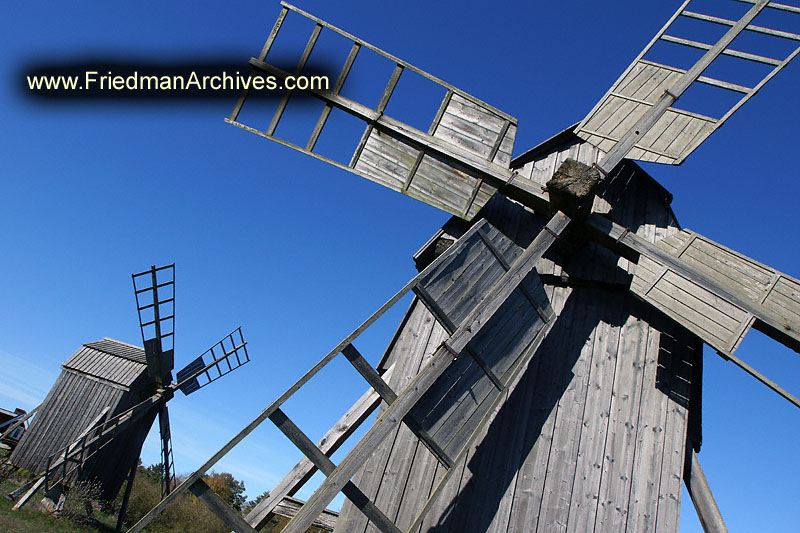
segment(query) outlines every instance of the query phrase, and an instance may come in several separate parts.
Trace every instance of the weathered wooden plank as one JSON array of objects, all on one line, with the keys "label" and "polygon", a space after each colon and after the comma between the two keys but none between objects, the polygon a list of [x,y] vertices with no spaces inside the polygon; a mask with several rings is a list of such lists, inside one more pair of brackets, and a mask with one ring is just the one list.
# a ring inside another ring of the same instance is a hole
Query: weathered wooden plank
[{"label": "weathered wooden plank", "polygon": [[[546,518],[547,528],[553,531],[562,531],[566,529],[577,464],[577,453],[583,426],[584,405],[587,400],[587,391],[591,350],[591,338],[581,338],[577,335],[570,336],[564,335],[559,351],[566,361],[560,364],[553,382],[567,384],[556,405],[552,439],[542,491],[540,515]],[[559,331],[578,331],[589,319],[590,313],[596,312],[597,304],[584,305],[558,320],[566,320]],[[570,364],[574,353],[578,353],[577,359],[570,369]]]},{"label": "weathered wooden plank", "polygon": [[[604,320],[597,324],[593,332],[593,348],[589,372],[589,390],[592,396],[588,396],[583,417],[584,423],[578,447],[578,459],[571,502],[569,508],[568,524],[576,531],[603,530],[595,527],[595,520],[599,503],[598,497],[601,480],[606,435],[610,416],[616,360],[619,351],[620,333],[619,328],[611,325]],[[614,310],[608,318],[613,323],[619,323],[622,314],[622,310]]]},{"label": "weathered wooden plank", "polygon": [[694,505],[704,531],[718,533],[727,533],[727,528],[722,517],[701,467],[694,449],[688,449],[684,471],[684,481]]},{"label": "weathered wooden plank", "polygon": [[659,372],[663,372],[665,367],[669,369],[669,352],[660,352],[660,333],[651,327],[644,354],[644,373],[639,422],[636,428],[636,436],[635,453],[626,531],[637,532],[654,532],[659,500],[659,480],[661,473],[661,459],[663,455],[668,396],[657,388]]},{"label": "weathered wooden plank", "polygon": [[464,116],[456,109],[450,105],[440,121],[440,128],[445,128],[449,130],[451,135],[470,140],[475,142],[478,147],[474,152],[480,154],[488,159],[492,147],[496,141],[501,131],[496,131],[487,127],[476,119]]},{"label": "weathered wooden plank", "polygon": [[706,320],[706,316],[696,312],[686,303],[680,299],[674,298],[671,294],[655,289],[649,293],[645,300],[672,318],[678,321],[685,327],[702,338],[705,342],[718,349],[724,350],[731,342],[735,331],[726,330],[717,324]]},{"label": "weathered wooden plank", "polygon": [[652,290],[660,291],[681,302],[697,313],[710,320],[727,331],[735,331],[740,323],[748,315],[745,311],[731,304],[726,300],[680,276],[670,270],[666,270],[664,274],[658,277]]},{"label": "weathered wooden plank", "polygon": [[[410,473],[417,448],[422,448],[418,438],[407,426],[400,426],[394,443],[393,452],[389,455],[387,463],[382,475],[379,490],[374,500],[376,506],[381,509],[394,523],[399,506],[404,496],[404,491],[410,480]],[[381,531],[376,525],[369,523],[366,528],[367,533],[377,532]]]},{"label": "weathered wooden plank", "polygon": [[[796,350],[800,350],[800,325],[787,323],[786,318],[779,315],[761,303],[761,299],[753,300],[733,285],[723,285],[711,277],[708,270],[701,270],[670,254],[656,245],[650,244],[616,224],[590,214],[587,218],[589,230],[599,232],[599,242],[631,257],[631,253],[646,257],[667,267],[685,279],[757,318],[759,322],[758,327],[775,339]],[[729,347],[716,345],[715,348],[728,353]],[[680,317],[672,317],[680,321]]]},{"label": "weathered wooden plank", "polygon": [[[275,506],[275,514],[290,518],[294,517],[303,504],[302,500],[290,497],[286,497]],[[333,531],[338,521],[338,513],[337,513],[326,508],[314,522],[312,526],[328,531]]]},{"label": "weathered wooden plank", "polygon": [[[260,529],[268,521],[269,517],[287,496],[291,496],[310,479],[317,469],[309,459],[305,458],[296,464],[282,480],[270,491],[269,495],[256,505],[246,516],[245,520],[256,529]],[[370,388],[352,406],[326,433],[317,444],[321,451],[330,457],[341,445],[380,404],[380,397],[374,389]],[[390,380],[394,370],[394,364],[383,374],[383,379]]]},{"label": "weathered wooden plank", "polygon": [[196,496],[217,516],[224,522],[226,526],[237,533],[256,533],[255,529],[245,522],[241,515],[229,507],[201,478],[194,483],[191,488],[192,493]]},{"label": "weathered wooden plank", "polygon": [[415,446],[415,452],[401,499],[396,504],[395,524],[403,531],[407,531],[417,514],[428,498],[437,470],[437,464],[440,464],[424,446]]},{"label": "weathered wooden plank", "polygon": [[[540,359],[535,373],[528,377],[527,393],[533,395],[529,407],[527,427],[522,440],[531,447],[522,458],[522,464],[516,477],[516,486],[512,500],[512,512],[508,526],[509,533],[521,533],[527,531],[536,531],[540,523],[544,526],[544,521],[540,522],[542,499],[555,428],[556,410],[548,407],[557,404],[559,392],[554,384],[553,376],[558,374],[559,360],[563,353],[562,349],[567,341],[567,336],[560,335],[548,340],[541,353],[534,359]],[[554,303],[572,293],[570,288],[559,288],[554,291]],[[556,324],[557,332],[563,332],[562,325]]]},{"label": "weathered wooden plank", "polygon": [[[316,447],[310,439],[278,408],[269,417],[283,433],[305,454],[320,471],[329,476],[335,471],[336,467],[330,459]],[[348,480],[343,485],[341,490],[349,500],[365,514],[373,524],[377,525],[380,531],[384,533],[400,533],[399,530],[383,512],[375,506],[353,482]],[[316,512],[316,517],[323,512],[324,508]],[[303,512],[304,507],[298,514]]]},{"label": "weathered wooden plank", "polygon": [[627,520],[629,505],[630,485],[633,472],[636,429],[638,425],[642,384],[644,372],[644,351],[637,348],[647,343],[648,325],[635,317],[628,317],[620,332],[619,351],[617,355],[612,398],[606,441],[596,521],[596,526],[603,530],[616,531],[624,531]]},{"label": "weathered wooden plank", "polygon": [[659,491],[659,505],[656,520],[656,531],[677,531],[679,524],[682,474],[686,447],[685,437],[688,420],[688,406],[691,378],[691,368],[689,360],[691,349],[687,346],[681,346],[671,330],[662,334],[662,347],[675,355],[671,359],[672,368],[669,373],[667,387],[671,392],[668,402],[666,434]]},{"label": "weathered wooden plank", "polygon": [[[525,374],[531,359],[532,355],[536,352],[550,330],[555,321],[551,318],[540,331],[536,337],[527,348],[528,351],[525,357],[521,357],[515,368],[511,373],[507,387],[504,392],[509,392],[514,391],[518,384]],[[488,406],[486,413],[480,422],[474,426],[474,431],[465,441],[461,450],[456,457],[460,458],[466,455],[470,452],[472,444],[478,440],[484,437],[490,421],[495,419],[498,410],[502,407],[506,394],[497,394]],[[441,485],[434,489],[431,498],[436,498],[439,490],[445,486],[447,476],[445,476]],[[423,520],[428,507],[426,506],[418,517],[415,523],[419,523]]]},{"label": "weathered wooden plank", "polygon": [[[319,37],[322,29],[322,25],[316,24],[303,52],[296,68],[293,75],[297,76],[301,74]],[[286,108],[293,91],[287,89],[281,99],[266,131],[267,135],[273,135]]]},{"label": "weathered wooden plank", "polygon": [[447,112],[467,120],[471,120],[488,130],[492,131],[496,136],[502,129],[504,118],[483,106],[477,104],[458,94],[454,94],[447,108]]},{"label": "weathered wooden plank", "polygon": [[454,124],[449,119],[450,115],[446,114],[437,129],[436,136],[446,140],[464,149],[488,158],[492,147],[488,142],[478,138],[470,132],[461,131],[454,129],[460,125]]},{"label": "weathered wooden plank", "polygon": [[[423,424],[439,442],[460,442],[465,437],[456,428],[468,428],[472,425],[463,423],[466,416],[469,420],[483,415],[480,406],[496,393],[496,385],[486,378],[484,370],[466,361],[452,367],[463,368],[457,379],[448,372],[439,380],[448,385],[442,390],[434,389],[421,400],[414,412],[426,413]],[[474,339],[475,346],[470,345],[472,351],[479,354],[483,361],[493,373],[503,376],[511,365],[519,358],[528,344],[533,340],[542,324],[540,317],[531,307],[525,296],[516,290],[497,314]],[[527,307],[527,313],[521,311]]]},{"label": "weathered wooden plank", "polygon": [[27,491],[16,503],[12,508],[12,511],[17,510],[23,507],[29,501],[39,488],[41,488],[45,481],[45,477],[43,476],[33,483]]}]

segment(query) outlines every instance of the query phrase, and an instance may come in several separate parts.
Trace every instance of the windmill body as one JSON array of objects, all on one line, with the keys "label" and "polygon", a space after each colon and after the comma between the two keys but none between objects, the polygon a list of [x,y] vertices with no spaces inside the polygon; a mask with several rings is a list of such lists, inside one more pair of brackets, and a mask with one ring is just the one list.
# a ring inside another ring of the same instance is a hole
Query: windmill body
[{"label": "windmill body", "polygon": [[[701,439],[700,409],[703,342],[800,408],[799,400],[733,355],[751,327],[800,353],[800,281],[679,226],[670,206],[671,195],[632,160],[679,164],[800,52],[800,34],[758,25],[762,10],[800,16],[800,8],[760,0],[747,3],[732,19],[690,10],[686,1],[583,121],[511,161],[517,119],[328,23],[285,2],[260,54],[249,61],[254,74],[285,80],[303,73],[323,30],[343,38],[350,50],[332,87],[301,89],[319,102],[320,114],[305,143],[283,139],[279,124],[295,93],[287,86],[268,124],[247,120],[249,90],[244,90],[227,122],[455,215],[415,256],[420,272],[130,530],[138,533],[182,491],[208,492],[200,477],[268,417],[306,456],[244,520],[214,500],[205,501],[235,532],[261,528],[282,497],[292,495],[317,469],[327,476],[283,531],[303,533],[340,491],[347,499],[335,531],[677,531],[683,480],[708,531],[725,529],[697,460]],[[316,445],[282,411],[283,404],[340,353],[351,363],[375,392],[371,404],[359,411],[358,402]],[[437,85],[443,96],[426,132],[392,117],[390,100],[405,72]],[[393,67],[377,106],[369,106],[341,94],[360,53],[377,53]],[[416,295],[381,362],[373,369],[355,347],[359,336],[409,291]],[[355,151],[344,160],[314,151],[330,116],[345,113],[363,122]],[[305,18],[310,33],[296,67],[288,71],[269,62],[269,54],[286,18],[297,14]],[[697,83],[740,95],[723,115],[715,118],[675,106],[682,94]],[[722,55],[770,66],[761,80],[748,87],[710,76]],[[744,31],[792,41],[792,51],[778,59],[729,47]],[[652,60],[650,49],[664,42],[701,52],[687,67]],[[371,427],[336,465],[329,456],[341,443],[381,400],[383,404]],[[724,31],[702,35],[708,42],[672,35],[674,21],[691,18]]]},{"label": "windmill body", "polygon": [[118,530],[122,524],[142,446],[157,415],[161,444],[162,495],[168,494],[176,482],[167,404],[179,389],[187,396],[250,361],[240,327],[236,329],[177,372],[177,381],[172,382],[175,295],[174,288],[174,264],[132,274],[133,285],[144,349],[108,338],[85,344],[62,365],[62,372],[41,406],[36,409],[36,416],[8,462],[14,467],[26,469],[42,476],[19,492],[27,491],[15,505],[15,510],[25,505],[43,483],[47,492],[60,495],[62,488],[86,481],[101,500],[113,500],[124,482],[128,480],[119,513]]},{"label": "windmill body", "polygon": [[[43,403],[21,442],[10,458],[11,464],[37,474],[44,473],[51,457],[75,441],[100,415],[113,417],[136,405],[155,392],[152,382],[148,377],[144,349],[108,338],[85,344],[61,365],[62,371]],[[71,471],[64,481],[69,484],[79,481],[98,483],[102,490],[100,498],[111,499],[117,494],[130,469],[130,465],[137,461],[143,443],[149,432],[155,416],[154,412],[127,427],[111,442],[85,463],[82,468]]]},{"label": "windmill body", "polygon": [[[699,451],[700,342],[694,336],[635,299],[625,289],[630,282],[629,265],[598,245],[589,244],[573,255],[547,254],[536,266],[558,317],[545,342],[538,348],[524,376],[452,475],[423,523],[422,531],[549,531],[558,524],[571,531],[598,530],[677,530],[686,435]],[[355,478],[355,483],[405,531],[429,497],[435,481],[445,469],[409,429],[401,426],[375,453]],[[634,163],[626,163],[610,178],[594,205],[652,242],[679,231],[666,191]],[[382,364],[395,366],[390,385],[400,391],[448,335],[421,301],[415,299]],[[567,130],[543,149],[532,150],[514,161],[521,175],[534,181],[551,173],[569,156],[591,164],[599,152]],[[503,197],[495,197],[479,214],[523,249],[548,220]],[[345,504],[335,531],[374,531],[361,512],[349,502]],[[460,237],[455,219],[427,247],[436,248],[437,240]],[[513,344],[513,334],[501,333],[497,343]],[[480,395],[453,400],[469,402],[481,400]]]}]

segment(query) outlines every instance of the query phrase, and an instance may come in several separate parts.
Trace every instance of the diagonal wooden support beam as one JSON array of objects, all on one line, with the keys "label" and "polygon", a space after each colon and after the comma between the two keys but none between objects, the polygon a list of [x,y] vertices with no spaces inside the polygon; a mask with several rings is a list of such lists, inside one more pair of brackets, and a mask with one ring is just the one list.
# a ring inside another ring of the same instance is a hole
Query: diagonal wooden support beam
[{"label": "diagonal wooden support beam", "polygon": [[244,519],[240,514],[229,507],[201,478],[196,481],[190,488],[191,492],[196,496],[217,516],[230,528],[237,533],[258,533]]},{"label": "diagonal wooden support beam", "polygon": [[455,355],[459,354],[517,288],[525,277],[535,268],[536,263],[568,226],[571,218],[559,211],[516,260],[509,269],[491,288],[482,302],[475,307],[452,336],[438,348],[428,364],[398,396],[376,421],[374,425],[328,477],[286,527],[283,533],[304,533],[313,521],[342,489],[383,439],[400,423],[403,418],[451,364]]},{"label": "diagonal wooden support beam", "polygon": [[[310,439],[278,408],[269,417],[275,424],[315,465],[319,470],[328,475],[335,471],[336,467],[332,461],[314,445]],[[382,511],[372,502],[366,496],[353,482],[348,480],[342,488],[342,491],[349,500],[383,533],[400,533],[400,531]],[[317,515],[313,517],[312,522],[324,510],[324,506]]]},{"label": "diagonal wooden support beam", "polygon": [[[317,470],[316,466],[307,458],[303,458],[270,492],[268,496],[256,505],[244,519],[256,529],[260,529],[269,519],[275,508],[282,502],[285,497],[291,496],[310,479]],[[380,404],[381,399],[375,390],[370,387],[355,403],[316,444],[326,456],[332,455],[340,446]],[[382,376],[385,380],[389,380],[394,368],[393,364]]]},{"label": "diagonal wooden support beam", "polygon": [[685,459],[683,479],[692,500],[705,533],[724,533],[728,531],[701,467],[695,451],[691,446],[687,446]]}]

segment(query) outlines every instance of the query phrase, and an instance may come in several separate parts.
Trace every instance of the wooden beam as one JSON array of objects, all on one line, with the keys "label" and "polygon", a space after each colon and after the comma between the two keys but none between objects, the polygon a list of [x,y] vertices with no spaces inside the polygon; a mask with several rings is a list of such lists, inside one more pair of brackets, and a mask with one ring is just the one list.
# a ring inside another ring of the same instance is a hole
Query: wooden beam
[{"label": "wooden beam", "polygon": [[16,504],[12,507],[12,511],[17,510],[23,507],[30,499],[34,494],[44,483],[46,478],[42,476],[34,483]]},{"label": "wooden beam", "polygon": [[126,486],[121,503],[116,525],[116,532],[121,533],[123,528],[124,520],[127,510],[135,476],[138,466],[139,458],[137,457],[132,466],[127,477]]},{"label": "wooden beam", "polygon": [[433,261],[426,269],[411,280],[348,336],[344,339],[291,386],[277,399],[268,406],[255,418],[194,472],[190,475],[171,492],[129,529],[129,533],[139,533],[172,502],[181,494],[187,490],[232,449],[252,432],[299,389],[331,361],[347,344],[351,344],[354,340],[412,289],[422,277],[438,267],[464,246],[465,242],[487,222],[479,221],[452,246],[444,253]]},{"label": "wooden beam", "polygon": [[727,528],[705,477],[694,449],[690,445],[686,449],[683,479],[693,503],[705,533],[727,533]]},{"label": "wooden beam", "polygon": [[237,533],[258,533],[244,519],[240,514],[232,509],[220,498],[201,478],[191,485],[190,491],[196,496],[217,516],[233,531]]},{"label": "wooden beam", "polygon": [[428,363],[382,414],[372,427],[315,492],[294,519],[288,523],[283,533],[304,533],[316,517],[344,487],[374,449],[397,425],[454,360],[454,356],[460,353],[489,320],[521,282],[534,268],[538,260],[565,230],[570,221],[567,215],[558,211],[532,242],[512,264],[510,269],[494,284],[485,297],[473,310],[450,338],[438,348]]},{"label": "wooden beam", "polygon": [[[281,410],[277,408],[270,417],[276,425],[315,465],[321,471],[326,475],[332,474],[336,469],[334,463],[323,453],[313,443]],[[347,480],[341,490],[350,501],[383,533],[402,533],[367,497],[352,481]],[[325,505],[314,516],[309,524],[324,511]]]},{"label": "wooden beam", "polygon": [[[318,470],[308,458],[302,458],[290,471],[270,492],[268,496],[254,507],[244,519],[257,530],[263,527],[269,519],[272,513],[279,514],[275,509],[286,497],[294,495],[313,475]],[[369,388],[316,444],[326,456],[332,455],[342,444],[380,404],[381,398],[374,389]],[[393,365],[382,375],[385,380],[389,380],[395,367]]]},{"label": "wooden beam", "polygon": [[[286,517],[290,519],[294,517],[305,502],[296,498],[286,497],[275,506],[274,514]],[[313,523],[312,526],[328,531],[333,531],[336,525],[339,513],[326,508]]]},{"label": "wooden beam", "polygon": [[[730,284],[724,285],[681,258],[673,256],[666,251],[644,239],[620,225],[598,214],[591,214],[585,219],[586,227],[597,242],[606,246],[632,261],[638,262],[641,255],[674,271],[689,281],[753,315],[766,326],[762,331],[776,340],[797,351],[800,347],[800,333],[786,328],[785,320],[760,303],[740,293],[738,289]],[[726,348],[715,346],[719,351],[726,352]],[[707,339],[702,339],[710,344]]]},{"label": "wooden beam", "polygon": [[[297,76],[301,74],[319,37],[322,27],[321,25],[317,24],[311,34],[293,75]],[[275,131],[279,122],[282,117],[293,91],[287,88],[278,106],[266,131],[267,134],[272,135]]]}]

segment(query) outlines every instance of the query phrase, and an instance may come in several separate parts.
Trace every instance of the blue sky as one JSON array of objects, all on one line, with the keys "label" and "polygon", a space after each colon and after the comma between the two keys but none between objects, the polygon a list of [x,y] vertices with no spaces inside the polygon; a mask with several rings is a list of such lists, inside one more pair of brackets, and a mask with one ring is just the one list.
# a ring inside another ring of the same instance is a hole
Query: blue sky
[{"label": "blue sky", "polygon": [[[129,275],[155,264],[177,263],[176,367],[186,363],[240,324],[254,362],[189,397],[179,396],[170,403],[177,471],[191,472],[416,273],[410,257],[448,217],[435,209],[223,123],[234,99],[143,101],[85,100],[40,101],[25,94],[20,73],[39,61],[69,61],[92,55],[135,61],[190,63],[225,57],[242,65],[258,53],[279,9],[278,2],[134,2],[5,2],[0,24],[4,37],[0,78],[0,173],[2,180],[0,291],[0,406],[31,408],[41,401],[59,372],[59,364],[83,343],[107,336],[135,344],[141,343]],[[678,6],[678,2],[438,2],[330,2],[298,1],[299,6],[519,118],[516,155],[582,118]],[[648,171],[675,195],[673,206],[681,224],[795,277],[800,277],[800,251],[795,230],[800,184],[797,162],[800,64],[792,64],[781,73],[680,167],[648,166]],[[800,412],[709,350],[705,357],[702,463],[730,530],[790,531],[797,522],[796,496],[800,471],[794,456]],[[216,467],[244,480],[251,497],[269,489],[300,456],[268,422]],[[310,394],[287,405],[287,413],[313,437],[319,437],[364,389],[354,372],[339,364]],[[800,392],[798,355],[753,331],[736,353],[796,394]],[[379,325],[363,352],[374,363],[399,316],[396,312]],[[701,531],[690,502],[685,496],[681,531]],[[158,462],[158,441],[152,434],[141,457],[146,464]]]}]

